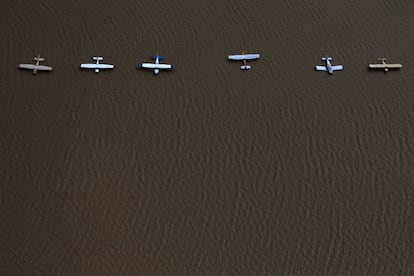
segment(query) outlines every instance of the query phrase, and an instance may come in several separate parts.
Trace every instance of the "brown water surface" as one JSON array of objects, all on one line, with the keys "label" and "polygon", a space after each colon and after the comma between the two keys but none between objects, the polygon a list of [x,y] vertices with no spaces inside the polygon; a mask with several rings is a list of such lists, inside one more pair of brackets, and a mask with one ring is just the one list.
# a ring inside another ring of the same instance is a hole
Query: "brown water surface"
[{"label": "brown water surface", "polygon": [[[39,1],[1,1],[0,130],[0,265],[1,275],[414,275],[414,180],[414,66],[413,1],[350,1],[222,1],[214,0],[197,3],[188,0],[168,1]],[[157,51],[178,67],[172,72],[162,72],[157,77],[149,71],[136,71],[136,64],[147,60]],[[54,66],[54,72],[35,75],[16,69],[19,63],[28,62],[39,53],[46,58],[45,64]],[[115,70],[98,74],[79,70],[79,63],[90,62],[93,55],[103,55],[106,62],[115,64]],[[242,52],[260,52],[261,59],[249,63],[253,68],[249,72],[239,70],[240,63],[226,61],[226,55]],[[402,63],[405,68],[387,73],[367,71],[367,65],[383,55],[391,62]],[[332,55],[334,64],[343,64],[346,70],[330,75],[312,70],[323,55]]]}]

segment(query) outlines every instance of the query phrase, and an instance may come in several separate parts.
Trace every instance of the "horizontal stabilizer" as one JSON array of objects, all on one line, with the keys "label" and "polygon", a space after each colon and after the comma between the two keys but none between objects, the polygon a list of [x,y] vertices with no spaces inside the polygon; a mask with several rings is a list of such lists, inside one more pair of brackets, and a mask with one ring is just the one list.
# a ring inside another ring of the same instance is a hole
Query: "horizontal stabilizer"
[{"label": "horizontal stabilizer", "polygon": [[251,69],[251,66],[247,65],[244,65],[239,68],[242,70],[247,70]]},{"label": "horizontal stabilizer", "polygon": [[33,60],[38,61],[43,61],[46,59],[39,57],[34,57]]},{"label": "horizontal stabilizer", "polygon": [[155,56],[151,56],[152,61],[153,60],[156,60],[158,57],[159,60],[163,60],[165,58],[163,56],[159,55],[153,55]]},{"label": "horizontal stabilizer", "polygon": [[93,59],[94,60],[98,61],[102,61],[104,58],[101,56],[94,56]]},{"label": "horizontal stabilizer", "polygon": [[331,61],[332,59],[332,57],[327,56],[325,57],[320,58],[324,61],[328,60]]}]

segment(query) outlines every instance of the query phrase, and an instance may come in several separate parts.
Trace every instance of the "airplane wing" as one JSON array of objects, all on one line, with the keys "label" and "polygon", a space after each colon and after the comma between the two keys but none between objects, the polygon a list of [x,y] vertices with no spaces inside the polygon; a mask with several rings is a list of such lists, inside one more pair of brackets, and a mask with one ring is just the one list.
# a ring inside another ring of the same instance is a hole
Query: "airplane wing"
[{"label": "airplane wing", "polygon": [[228,58],[230,60],[247,60],[256,59],[260,58],[260,54],[243,54],[239,55],[229,55]]},{"label": "airplane wing", "polygon": [[97,64],[97,67],[95,68],[102,69],[113,69],[114,67],[114,65],[110,64]]},{"label": "airplane wing", "polygon": [[95,63],[87,63],[85,64],[81,64],[80,67],[82,68],[89,69],[93,69],[97,68]]},{"label": "airplane wing", "polygon": [[29,69],[31,70],[36,69],[36,66],[33,64],[19,64],[19,68],[25,69]]},{"label": "airplane wing", "polygon": [[383,64],[369,64],[369,68],[374,69],[385,69],[383,68],[388,67]]},{"label": "airplane wing", "polygon": [[373,69],[377,69],[392,68],[402,68],[402,65],[400,64],[369,64],[369,68]]},{"label": "airplane wing", "polygon": [[163,64],[147,63],[143,63],[138,66],[142,68],[153,69],[173,69],[174,67],[173,65],[169,64]]},{"label": "airplane wing", "polygon": [[152,69],[156,69],[155,65],[157,64],[151,63],[141,63],[143,64],[139,64],[139,67],[143,68]]},{"label": "airplane wing", "polygon": [[335,71],[343,70],[344,69],[343,65],[334,65],[336,66],[332,66],[332,70]]},{"label": "airplane wing", "polygon": [[318,71],[327,71],[327,70],[326,66],[315,66],[315,70]]},{"label": "airplane wing", "polygon": [[37,70],[48,71],[52,71],[53,69],[52,67],[43,65],[39,65],[38,67],[37,65]]},{"label": "airplane wing", "polygon": [[158,67],[156,68],[161,69],[172,69],[173,67],[173,65],[169,64],[158,64]]},{"label": "airplane wing", "polygon": [[114,67],[114,65],[108,64],[99,64],[91,63],[87,63],[85,64],[81,64],[80,67],[86,69],[113,69]]},{"label": "airplane wing", "polygon": [[387,66],[385,67],[390,68],[402,68],[402,64],[387,64]]}]

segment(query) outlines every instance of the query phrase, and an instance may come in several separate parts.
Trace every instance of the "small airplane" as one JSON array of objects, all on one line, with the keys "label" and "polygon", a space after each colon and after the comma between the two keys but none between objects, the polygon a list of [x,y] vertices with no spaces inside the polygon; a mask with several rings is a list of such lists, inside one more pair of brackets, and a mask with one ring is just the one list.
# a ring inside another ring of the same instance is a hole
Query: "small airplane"
[{"label": "small airplane", "polygon": [[344,68],[344,66],[342,65],[332,65],[331,63],[332,57],[328,56],[327,56],[320,58],[327,64],[324,66],[315,66],[315,70],[318,71],[326,71],[330,74],[331,74],[335,71],[343,70]]},{"label": "small airplane", "polygon": [[241,66],[240,67],[241,70],[247,70],[251,69],[251,65],[247,65],[247,60],[252,60],[260,58],[260,54],[247,54],[243,52],[241,54],[231,55],[228,56],[228,60],[241,61],[243,62],[243,65]]},{"label": "small airplane", "polygon": [[27,69],[32,70],[33,75],[36,75],[38,71],[52,71],[53,69],[53,67],[42,65],[40,65],[40,62],[46,60],[40,56],[40,54],[32,59],[36,61],[36,63],[34,64],[19,64],[19,68],[23,69]]},{"label": "small airplane", "polygon": [[94,56],[93,59],[94,61],[95,59],[96,63],[84,63],[80,65],[80,68],[85,69],[94,69],[95,71],[95,73],[99,73],[100,70],[105,69],[113,69],[114,67],[114,65],[110,64],[104,64],[99,62],[105,59],[101,56]]},{"label": "small airplane", "polygon": [[171,69],[171,70],[175,69],[175,66],[171,64],[159,63],[161,62],[159,61],[164,59],[164,57],[158,54],[158,51],[156,55],[151,57],[152,60],[154,60],[154,63],[141,63],[137,65],[137,68],[140,69],[152,69],[155,75],[159,74],[161,68],[162,69]]},{"label": "small airplane", "polygon": [[386,58],[378,58],[378,62],[379,61],[381,62],[377,64],[370,64],[367,66],[371,69],[384,69],[384,72],[388,72],[390,68],[391,69],[398,69],[402,68],[402,64],[387,64],[386,62]]}]

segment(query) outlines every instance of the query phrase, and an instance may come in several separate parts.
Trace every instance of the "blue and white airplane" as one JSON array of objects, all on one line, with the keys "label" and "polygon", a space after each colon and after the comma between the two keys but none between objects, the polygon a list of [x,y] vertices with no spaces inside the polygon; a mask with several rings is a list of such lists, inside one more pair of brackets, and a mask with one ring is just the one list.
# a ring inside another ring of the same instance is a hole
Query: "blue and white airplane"
[{"label": "blue and white airplane", "polygon": [[171,69],[169,70],[175,69],[175,66],[171,64],[161,63],[159,61],[164,59],[164,57],[158,54],[158,51],[156,55],[151,57],[152,60],[154,60],[154,63],[141,63],[137,65],[138,69],[149,69],[153,70],[154,74],[159,74],[161,68],[162,69]]},{"label": "blue and white airplane", "polygon": [[333,74],[334,71],[339,71],[344,69],[344,66],[342,65],[332,65],[331,63],[332,57],[328,56],[327,56],[320,58],[327,64],[324,66],[315,66],[315,70],[318,71],[326,71],[330,74]]}]

